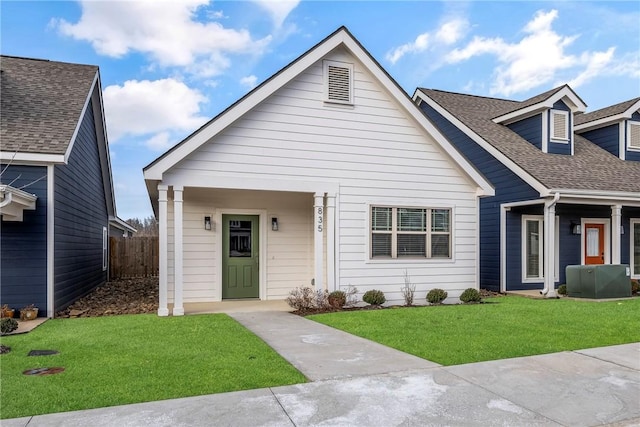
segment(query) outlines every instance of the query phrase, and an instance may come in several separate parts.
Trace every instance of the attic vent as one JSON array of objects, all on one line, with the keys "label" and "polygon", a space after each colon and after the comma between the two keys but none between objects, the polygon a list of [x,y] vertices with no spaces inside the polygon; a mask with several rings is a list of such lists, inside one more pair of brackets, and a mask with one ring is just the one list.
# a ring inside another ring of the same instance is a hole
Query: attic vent
[{"label": "attic vent", "polygon": [[563,140],[565,141],[569,140],[569,117],[568,112],[562,111],[552,111],[551,114],[552,118],[551,133],[551,138],[557,140]]},{"label": "attic vent", "polygon": [[353,66],[350,64],[326,61],[324,62],[325,88],[325,100],[329,102],[347,104],[352,104],[352,93],[353,71]]},{"label": "attic vent", "polygon": [[628,135],[629,135],[628,146],[629,148],[640,149],[640,122],[629,122],[629,126]]}]

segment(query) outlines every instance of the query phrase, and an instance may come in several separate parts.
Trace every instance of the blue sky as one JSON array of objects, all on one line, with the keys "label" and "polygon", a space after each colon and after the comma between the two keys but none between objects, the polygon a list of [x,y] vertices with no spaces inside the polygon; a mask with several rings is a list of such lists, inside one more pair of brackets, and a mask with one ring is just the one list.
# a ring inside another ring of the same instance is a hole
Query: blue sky
[{"label": "blue sky", "polygon": [[39,1],[1,1],[0,44],[2,54],[99,65],[101,75],[118,213],[121,218],[144,217],[152,214],[142,175],[142,168],[263,81],[344,24],[411,96],[416,86],[520,100],[568,82],[587,104],[590,111],[640,96],[640,2],[526,1],[498,2],[372,1],[213,1],[199,0],[165,1],[92,1],[73,2]]}]

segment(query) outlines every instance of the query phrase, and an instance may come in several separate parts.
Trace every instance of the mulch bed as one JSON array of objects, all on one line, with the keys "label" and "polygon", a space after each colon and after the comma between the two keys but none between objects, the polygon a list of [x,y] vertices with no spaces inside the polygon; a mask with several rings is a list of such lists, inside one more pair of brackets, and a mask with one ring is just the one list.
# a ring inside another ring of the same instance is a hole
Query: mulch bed
[{"label": "mulch bed", "polygon": [[55,317],[93,317],[113,315],[157,313],[158,305],[158,277],[125,279],[105,283],[94,290],[89,294],[75,302],[66,309],[57,313]]}]

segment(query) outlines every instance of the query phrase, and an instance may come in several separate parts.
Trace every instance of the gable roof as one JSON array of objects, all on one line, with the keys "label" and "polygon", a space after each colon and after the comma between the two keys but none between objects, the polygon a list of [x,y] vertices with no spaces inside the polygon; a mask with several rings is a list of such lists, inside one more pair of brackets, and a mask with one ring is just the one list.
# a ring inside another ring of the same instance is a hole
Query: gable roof
[{"label": "gable roof", "polygon": [[82,120],[89,105],[93,108],[95,129],[98,145],[102,178],[105,191],[105,200],[110,221],[115,222],[124,222],[117,217],[102,98],[99,68],[93,65],[76,64],[38,59],[0,55],[0,162],[33,165],[66,164],[74,144]]},{"label": "gable roof", "polygon": [[581,99],[566,83],[565,85],[555,88],[521,102],[515,102],[509,107],[504,108],[513,108],[504,112],[493,118],[493,122],[507,124],[527,117],[536,114],[540,111],[552,108],[557,101],[562,100],[568,105],[573,113],[585,111],[586,105]]},{"label": "gable roof", "polygon": [[8,56],[0,56],[1,94],[0,138],[2,142],[2,152],[12,155],[18,153],[42,154],[63,156],[67,153],[98,75],[98,66],[84,65]]},{"label": "gable roof", "polygon": [[216,135],[232,124],[250,110],[335,49],[341,46],[345,48],[359,60],[363,65],[391,94],[412,118],[425,129],[469,178],[480,188],[479,195],[494,195],[493,187],[486,180],[419,110],[406,93],[358,41],[353,36],[344,25],[323,40],[226,109],[203,126],[143,169],[144,175],[150,195],[156,194],[156,190],[150,181],[161,181],[164,173]]},{"label": "gable roof", "polygon": [[622,120],[631,118],[634,113],[640,111],[640,97],[637,97],[630,100],[587,113],[576,116],[575,121],[575,130],[582,131],[608,125]]},{"label": "gable roof", "polygon": [[504,125],[496,123],[492,118],[514,108],[514,101],[419,88],[413,97],[427,103],[470,137],[544,196],[556,191],[586,194],[590,193],[636,193],[631,196],[637,199],[640,192],[640,163],[623,161],[582,137],[574,135],[574,156],[545,153]]}]

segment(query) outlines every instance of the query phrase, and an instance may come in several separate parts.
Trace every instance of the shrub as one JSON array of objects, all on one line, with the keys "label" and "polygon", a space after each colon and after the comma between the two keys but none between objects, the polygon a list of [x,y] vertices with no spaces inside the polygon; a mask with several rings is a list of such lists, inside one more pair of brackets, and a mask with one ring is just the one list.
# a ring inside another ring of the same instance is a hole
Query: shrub
[{"label": "shrub", "polygon": [[636,279],[632,279],[631,282],[631,290],[632,294],[636,294],[640,292],[640,281]]},{"label": "shrub", "polygon": [[371,305],[375,305],[377,306],[382,304],[386,301],[386,297],[385,297],[383,292],[379,290],[370,290],[366,292],[365,292],[363,296],[363,301]]},{"label": "shrub", "polygon": [[436,288],[429,291],[426,298],[427,300],[430,304],[440,304],[447,298],[448,294],[447,292],[441,289],[437,288]]},{"label": "shrub", "polygon": [[345,291],[337,290],[332,292],[328,295],[328,301],[329,305],[335,308],[342,308],[346,303],[346,295]]},{"label": "shrub", "polygon": [[469,288],[465,290],[464,290],[460,296],[460,300],[464,303],[477,303],[481,301],[481,297],[479,291],[473,288]]},{"label": "shrub", "polygon": [[560,295],[567,295],[567,288],[566,284],[562,284],[558,286],[557,293]]},{"label": "shrub", "polygon": [[302,311],[303,312],[309,310],[314,307],[315,293],[312,288],[303,286],[304,287],[296,288],[292,289],[289,294],[285,300],[289,306],[298,311]]},{"label": "shrub", "polygon": [[318,289],[315,294],[315,299],[314,303],[315,307],[321,309],[325,309],[329,307],[330,305],[328,299],[329,292],[327,290],[323,289]]},{"label": "shrub", "polygon": [[410,277],[406,269],[404,272],[404,286],[400,289],[403,296],[406,306],[412,306],[413,304],[416,285],[411,283]]},{"label": "shrub", "polygon": [[358,291],[357,287],[353,286],[349,284],[345,293],[346,295],[346,305],[348,306],[352,306],[358,303],[358,299],[357,295]]},{"label": "shrub", "polygon": [[2,335],[7,334],[17,329],[18,328],[18,324],[16,320],[12,318],[4,318],[0,319],[0,332]]}]

